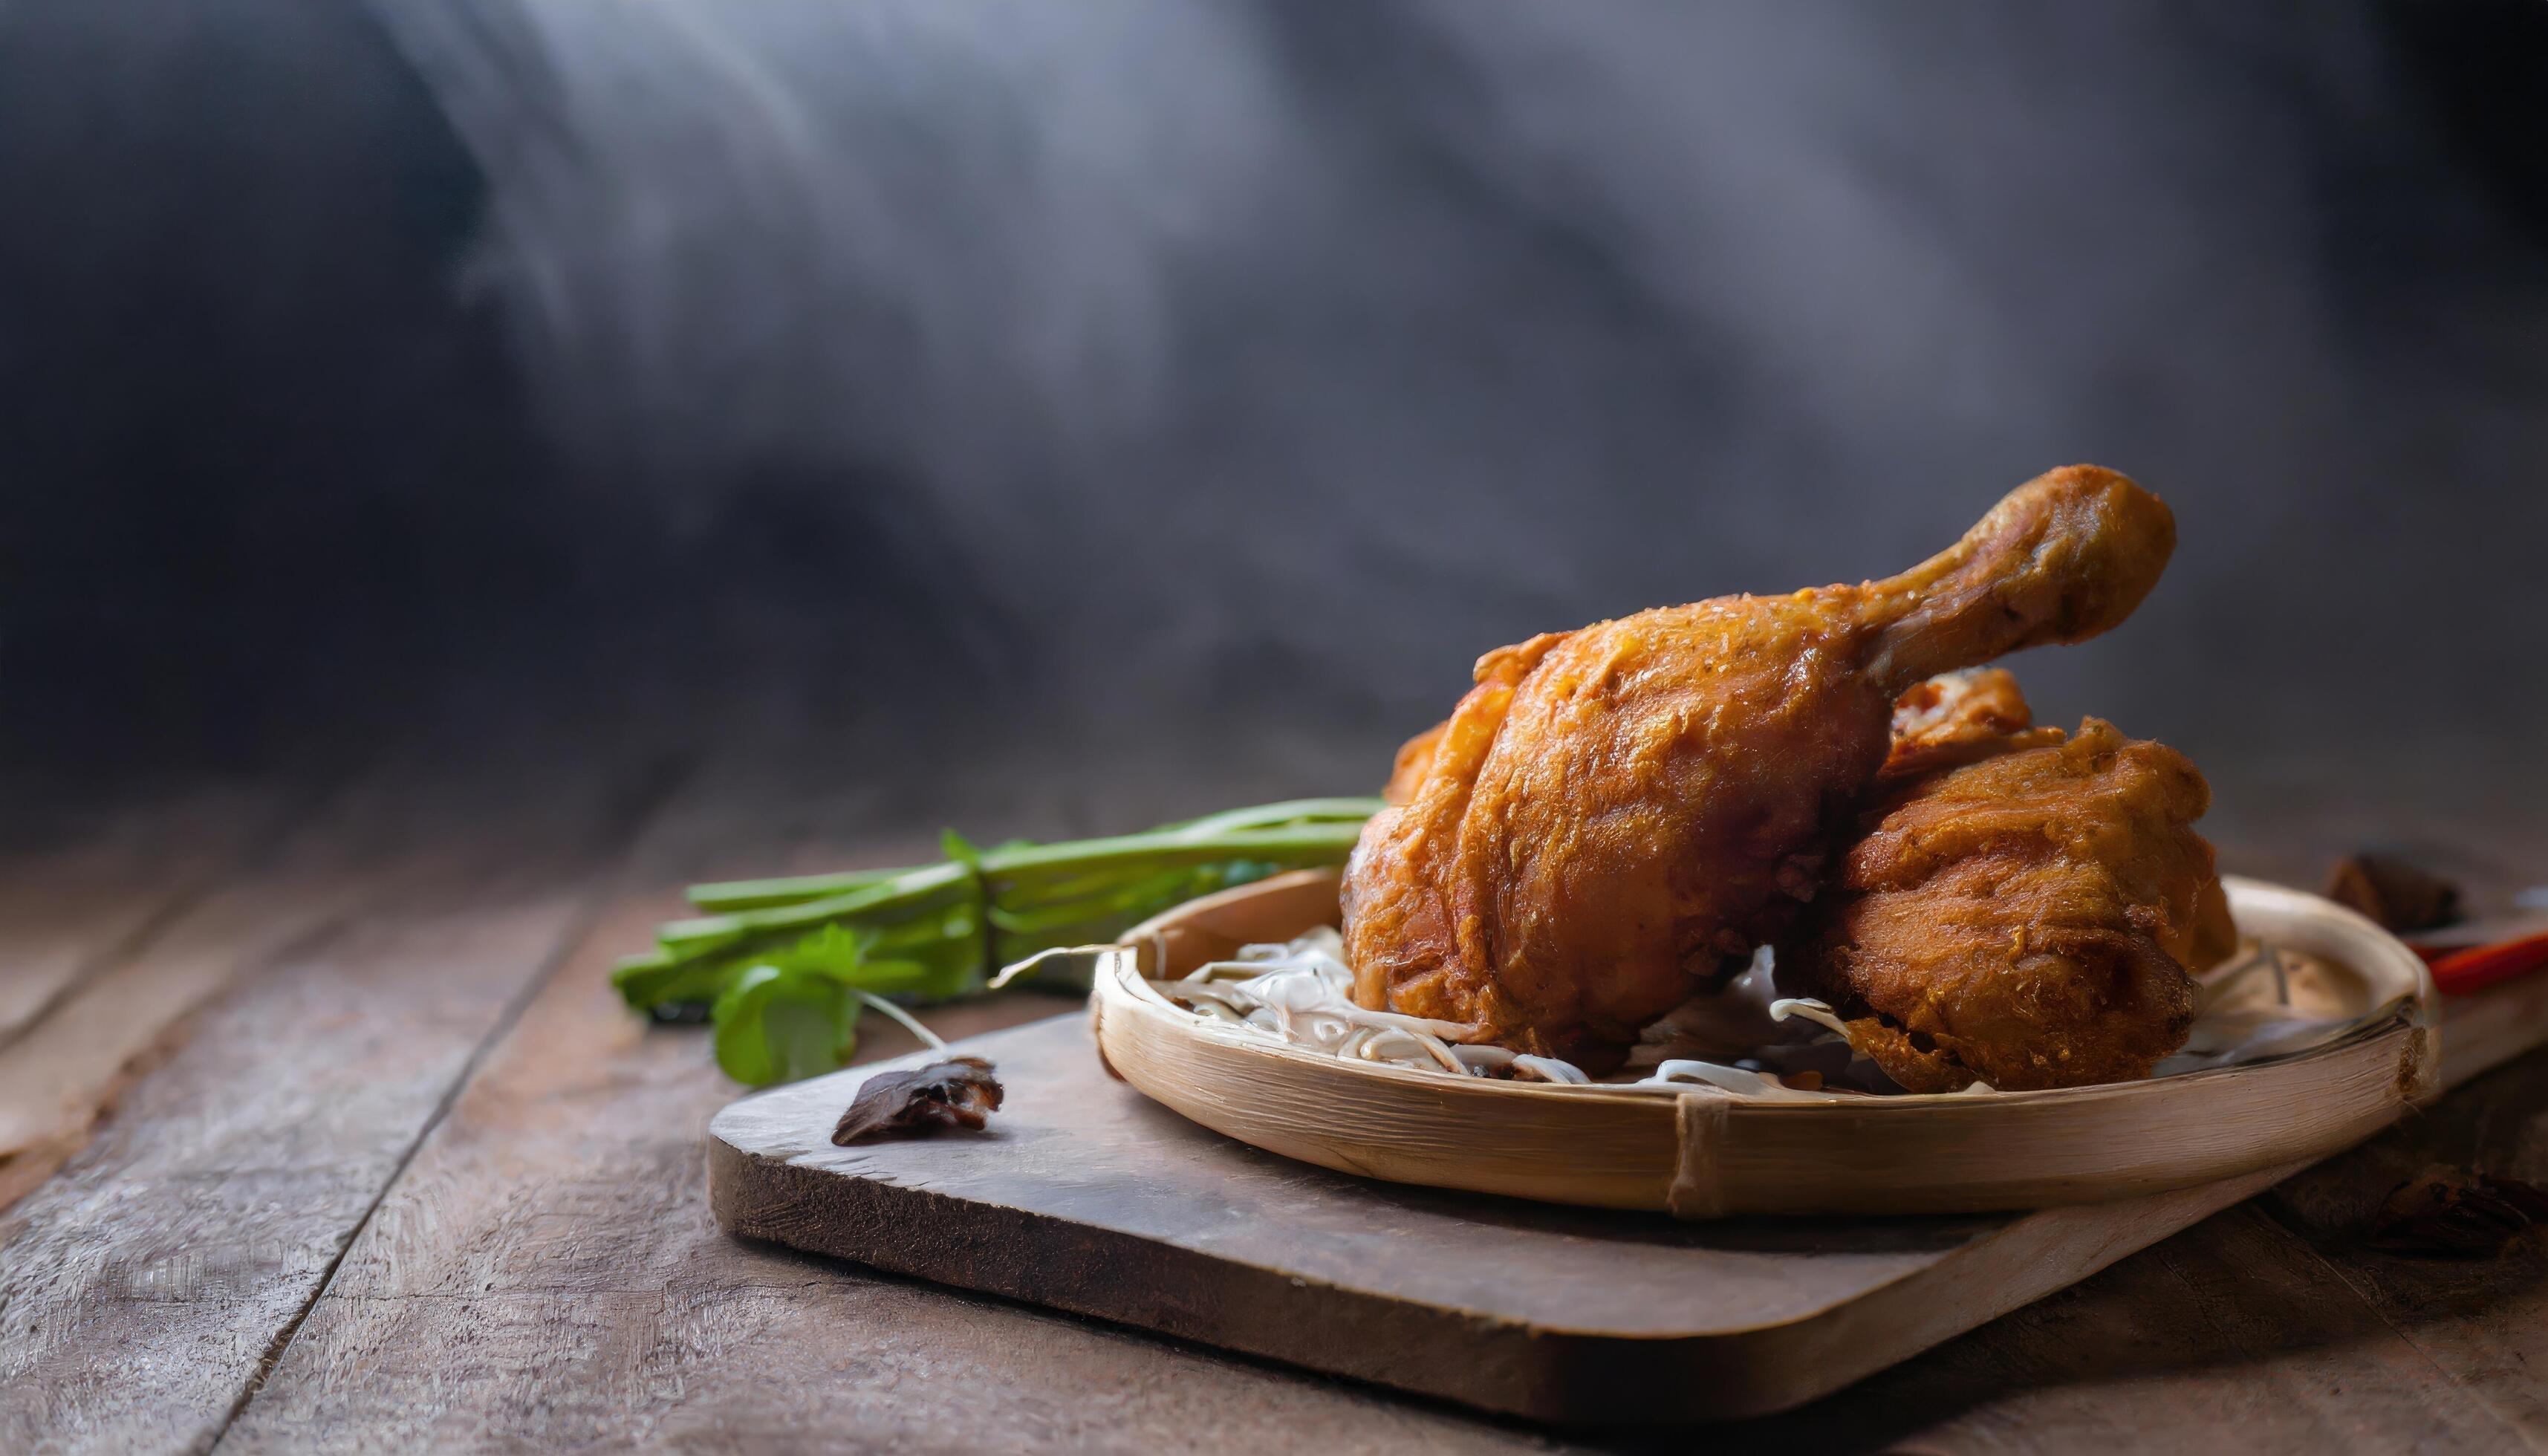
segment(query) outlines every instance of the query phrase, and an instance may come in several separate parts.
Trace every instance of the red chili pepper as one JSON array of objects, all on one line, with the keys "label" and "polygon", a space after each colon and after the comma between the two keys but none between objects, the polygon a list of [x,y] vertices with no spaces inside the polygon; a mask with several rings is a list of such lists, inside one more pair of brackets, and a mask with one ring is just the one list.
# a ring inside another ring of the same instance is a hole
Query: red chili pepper
[{"label": "red chili pepper", "polygon": [[2548,931],[2498,944],[2459,950],[2428,958],[2436,989],[2446,994],[2468,994],[2519,976],[2548,965]]}]

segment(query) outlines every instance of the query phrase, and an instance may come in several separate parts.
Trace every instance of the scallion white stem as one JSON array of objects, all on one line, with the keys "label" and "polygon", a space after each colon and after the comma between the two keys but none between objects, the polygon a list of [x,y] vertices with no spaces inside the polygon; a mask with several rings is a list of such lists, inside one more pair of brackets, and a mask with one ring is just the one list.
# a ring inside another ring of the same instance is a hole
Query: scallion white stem
[{"label": "scallion white stem", "polygon": [[854,992],[862,1002],[891,1018],[932,1049],[945,1051],[949,1044],[901,1008],[883,997],[862,990]]}]

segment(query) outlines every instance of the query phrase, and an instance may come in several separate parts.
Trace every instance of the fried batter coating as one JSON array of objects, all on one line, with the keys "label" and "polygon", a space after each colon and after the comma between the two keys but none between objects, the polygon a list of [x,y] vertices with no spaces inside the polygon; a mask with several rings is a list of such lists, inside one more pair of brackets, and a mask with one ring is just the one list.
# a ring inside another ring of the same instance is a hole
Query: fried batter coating
[{"label": "fried batter coating", "polygon": [[1706,977],[1779,933],[1819,887],[1827,848],[1886,759],[1893,699],[1918,681],[2037,644],[2084,640],[2122,621],[2154,584],[2174,544],[2168,508],[2123,476],[2091,466],[2049,472],[2009,495],[1950,551],[1888,581],[1661,608],[1502,649],[1479,661],[1474,686],[1425,750],[1420,739],[1403,752],[1390,807],[1367,825],[1344,878],[1345,934],[1358,1004],[1468,1025],[1470,1038],[1601,1067],[1613,1063],[1641,1027],[1688,996]]},{"label": "fried batter coating", "polygon": [[1390,805],[1401,805],[1410,801],[1429,771],[1438,745],[1449,724],[1447,720],[1406,741],[1398,752],[1391,776],[1383,790],[1383,800]]},{"label": "fried batter coating", "polygon": [[1863,836],[1843,853],[1830,888],[1778,955],[1780,988],[1829,1000],[1849,1023],[1852,1041],[1906,1089],[1944,1093],[1979,1080],[2008,1091],[2139,1079],[2188,1038],[2197,989],[2186,968],[2217,960],[2228,923],[2211,846],[2190,827],[2209,807],[2209,785],[2182,754],[2089,717],[2070,740],[2015,747],[1969,764],[1896,779],[1865,816]]},{"label": "fried batter coating", "polygon": [[1876,780],[1878,788],[1921,774],[2023,747],[2061,742],[2060,729],[2034,730],[2031,710],[2013,675],[2002,668],[1985,668],[1936,677],[1911,687],[1894,702],[1889,753]]},{"label": "fried batter coating", "polygon": [[[2032,710],[2012,673],[1995,667],[1945,675],[1915,685],[1895,701],[1890,752],[1874,785],[1879,796],[1893,791],[1911,779],[2000,754],[2064,742],[2061,729],[2033,727]],[[2198,894],[2190,951],[2178,958],[2191,970],[2200,974],[2236,951],[2237,935],[2223,886],[2215,875]]]}]

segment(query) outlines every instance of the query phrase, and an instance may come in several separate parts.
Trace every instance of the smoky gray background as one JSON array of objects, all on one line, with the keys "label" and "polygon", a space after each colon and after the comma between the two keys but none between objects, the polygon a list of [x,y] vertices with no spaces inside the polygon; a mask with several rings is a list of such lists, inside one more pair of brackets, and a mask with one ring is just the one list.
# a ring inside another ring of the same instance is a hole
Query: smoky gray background
[{"label": "smoky gray background", "polygon": [[2548,8],[2535,4],[1930,4],[841,0],[15,0],[0,11],[0,470],[11,503],[0,634],[14,759],[45,774],[181,774],[308,762],[417,731],[457,745],[571,725],[796,716],[862,747],[843,773],[942,774],[1025,742],[1094,774],[1166,762],[1318,791],[1372,787],[1395,741],[1440,715],[1488,647],[1658,602],[1882,576],[1946,545],[2004,491],[2050,465],[2087,460],[2132,472],[2176,507],[2182,545],[2158,592],[2118,634],[2016,664],[2048,721],[2093,711],[2185,748],[2230,791],[2443,764],[2528,773],[2548,692],[2540,556],[2548,535]]}]

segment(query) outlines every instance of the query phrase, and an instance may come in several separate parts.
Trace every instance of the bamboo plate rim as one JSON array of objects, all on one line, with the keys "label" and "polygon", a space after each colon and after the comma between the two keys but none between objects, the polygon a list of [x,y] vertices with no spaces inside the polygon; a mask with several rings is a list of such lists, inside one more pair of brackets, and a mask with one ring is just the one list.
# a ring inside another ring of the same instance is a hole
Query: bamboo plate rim
[{"label": "bamboo plate rim", "polygon": [[[1689,1218],[1748,1212],[1937,1212],[2037,1207],[2176,1187],[2336,1150],[2438,1092],[2438,1007],[2428,967],[2405,946],[2356,913],[2300,890],[2232,876],[2224,879],[2241,933],[2335,963],[2365,990],[2361,1024],[2331,1041],[2279,1057],[2136,1081],[2034,1091],[1758,1097],[1684,1084],[1650,1088],[1516,1082],[1338,1058],[1227,1028],[1176,1006],[1145,983],[1145,974],[1180,974],[1171,941],[1186,932],[1240,939],[1220,925],[1250,917],[1246,940],[1283,940],[1333,919],[1335,870],[1284,874],[1189,903],[1144,924],[1097,960],[1091,998],[1101,1054],[1132,1086],[1189,1119],[1280,1154],[1389,1180],[1610,1207],[1662,1208]],[[2106,1161],[2074,1144],[2091,1131],[2119,1135],[2155,1128],[2180,1130],[2187,1145],[2117,1151]],[[2226,1096],[2240,1099],[2271,1126],[2222,1129],[2197,1111]],[[1806,1188],[1780,1189],[1779,1158],[1793,1156]],[[1993,1161],[2000,1135],[2039,1142]],[[1853,1189],[1836,1164],[1878,1168]],[[1885,1140],[1911,1137],[1926,1153]],[[2310,1091],[2342,1091],[2316,1106]]]},{"label": "bamboo plate rim", "polygon": [[2384,988],[2367,967],[2330,956],[2355,975],[2389,993],[2372,999],[2356,1027],[2332,1040],[2286,1055],[2145,1079],[2065,1088],[1931,1094],[1802,1093],[1769,1099],[1685,1082],[1634,1090],[1624,1084],[1536,1082],[1480,1077],[1342,1058],[1238,1032],[1183,1010],[1152,988],[1138,966],[1139,957],[1161,932],[1179,929],[1187,915],[1244,899],[1254,893],[1336,877],[1334,870],[1291,872],[1202,897],[1145,922],[1109,953],[1099,969],[1097,985],[1116,980],[1116,994],[1187,1027],[1196,1035],[1244,1051],[1363,1076],[1429,1086],[1450,1085],[1517,1096],[1650,1102],[1685,1094],[1762,1109],[1807,1110],[1838,1105],[1857,1111],[1917,1110],[1943,1105],[2019,1104],[2173,1088],[2210,1079],[2234,1077],[2330,1053],[2387,1031],[2404,1019],[2425,1031],[2431,1064],[2438,1065],[2437,994],[2426,962],[2364,916],[2315,894],[2241,876],[2222,876],[2236,920],[2243,899],[2251,910],[2261,895],[2285,899],[2313,914],[2388,942],[2397,952]]}]

